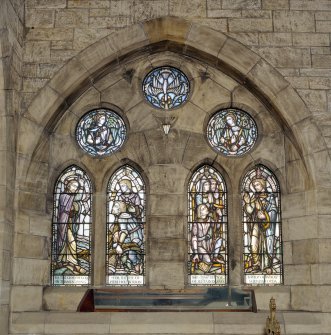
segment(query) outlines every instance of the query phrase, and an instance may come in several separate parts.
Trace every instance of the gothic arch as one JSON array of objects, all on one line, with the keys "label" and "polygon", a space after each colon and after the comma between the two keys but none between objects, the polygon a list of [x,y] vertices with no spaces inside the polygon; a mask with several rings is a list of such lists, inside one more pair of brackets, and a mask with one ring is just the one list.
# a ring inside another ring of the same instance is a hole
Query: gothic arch
[{"label": "gothic arch", "polygon": [[[323,137],[312,119],[312,115],[297,93],[283,77],[270,65],[258,55],[245,46],[222,33],[179,18],[166,17],[148,21],[142,24],[137,24],[105,37],[90,46],[66,63],[38,94],[25,113],[20,123],[20,136],[18,142],[18,151],[25,156],[30,163],[42,148],[47,139],[47,135],[53,131],[67,108],[84,92],[96,82],[123,61],[135,58],[145,54],[152,54],[164,51],[170,51],[202,61],[226,74],[246,88],[266,106],[270,112],[278,121],[287,137],[295,147],[307,170],[307,175],[316,180],[316,176],[310,170],[314,171],[313,160],[313,154],[326,148],[324,140],[320,140],[317,146],[310,139]],[[329,162],[329,155],[325,159]]]}]

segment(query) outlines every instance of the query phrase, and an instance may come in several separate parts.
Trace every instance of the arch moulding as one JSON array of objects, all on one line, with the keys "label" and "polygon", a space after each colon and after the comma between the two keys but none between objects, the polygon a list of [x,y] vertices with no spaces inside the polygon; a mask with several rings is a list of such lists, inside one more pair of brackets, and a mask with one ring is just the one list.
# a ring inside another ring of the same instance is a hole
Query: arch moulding
[{"label": "arch moulding", "polygon": [[[202,61],[211,66],[223,72],[251,91],[268,109],[278,120],[288,138],[289,138],[303,160],[308,166],[306,157],[317,150],[313,147],[304,131],[308,121],[312,119],[311,113],[297,93],[276,69],[247,47],[224,34],[211,29],[182,19],[171,17],[166,17],[148,21],[125,28],[113,34],[108,35],[82,51],[65,64],[39,92],[21,119],[18,143],[18,153],[25,156],[29,160],[33,159],[34,155],[42,145],[43,139],[53,132],[64,113],[76,99],[88,88],[122,62],[137,57],[167,50]],[[319,133],[318,127],[310,125],[309,131]],[[30,134],[27,142],[25,134]]]}]

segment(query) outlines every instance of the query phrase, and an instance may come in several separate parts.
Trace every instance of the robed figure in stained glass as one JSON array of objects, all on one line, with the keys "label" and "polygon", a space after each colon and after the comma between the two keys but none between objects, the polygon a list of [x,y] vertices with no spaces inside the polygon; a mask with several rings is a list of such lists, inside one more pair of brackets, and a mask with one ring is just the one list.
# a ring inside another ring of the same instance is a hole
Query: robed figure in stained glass
[{"label": "robed figure in stained glass", "polygon": [[142,285],[144,282],[144,259],[145,255],[144,248],[144,194],[144,185],[139,174],[130,167],[126,166],[117,171],[111,179],[108,188],[108,197],[109,201],[108,206],[107,245],[107,254],[108,284],[115,285]]},{"label": "robed figure in stained glass", "polygon": [[281,283],[281,247],[280,224],[280,199],[278,183],[275,178],[268,169],[261,165],[246,175],[244,182],[243,199],[244,231],[244,245],[245,253],[244,257],[246,278],[254,283],[260,284],[271,283]]},{"label": "robed figure in stained glass", "polygon": [[88,179],[82,170],[74,166],[67,169],[63,174],[58,181],[55,192],[55,201],[53,225],[53,231],[52,264],[53,284],[57,285],[74,284],[88,284],[88,278],[90,266],[90,252],[89,248],[90,242],[90,219],[91,215],[90,210],[90,184]]},{"label": "robed figure in stained glass", "polygon": [[212,167],[205,165],[193,174],[189,187],[188,202],[189,200],[189,220],[188,233],[189,255],[188,270],[189,268],[189,280],[191,285],[221,285],[226,283],[227,255],[227,228],[226,193],[224,181],[220,174]]}]

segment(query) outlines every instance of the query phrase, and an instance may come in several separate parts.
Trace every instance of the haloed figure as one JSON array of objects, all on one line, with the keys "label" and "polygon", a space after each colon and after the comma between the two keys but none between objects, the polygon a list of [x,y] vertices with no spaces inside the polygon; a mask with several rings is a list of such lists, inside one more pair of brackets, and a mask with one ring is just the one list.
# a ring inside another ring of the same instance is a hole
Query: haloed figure
[{"label": "haloed figure", "polygon": [[95,116],[95,120],[87,130],[87,141],[89,144],[94,146],[100,150],[105,148],[109,146],[109,145],[113,140],[113,138],[110,129],[106,124],[106,115],[104,114],[98,114]]},{"label": "haloed figure", "polygon": [[67,182],[64,192],[59,196],[59,205],[57,231],[57,247],[58,261],[62,267],[66,267],[71,270],[75,274],[80,274],[86,272],[79,264],[77,252],[77,238],[79,227],[79,222],[80,204],[77,197],[80,186],[78,179],[72,179]]},{"label": "haloed figure", "polygon": [[262,178],[254,178],[251,182],[250,188],[253,192],[250,194],[246,192],[243,197],[244,203],[244,210],[247,216],[247,221],[250,226],[250,250],[252,262],[251,267],[247,270],[250,272],[258,272],[262,271],[268,274],[273,272],[272,267],[277,261],[274,250],[275,250],[274,240],[275,232],[275,227],[277,219],[277,206],[273,194],[268,193],[266,189],[266,180]]}]

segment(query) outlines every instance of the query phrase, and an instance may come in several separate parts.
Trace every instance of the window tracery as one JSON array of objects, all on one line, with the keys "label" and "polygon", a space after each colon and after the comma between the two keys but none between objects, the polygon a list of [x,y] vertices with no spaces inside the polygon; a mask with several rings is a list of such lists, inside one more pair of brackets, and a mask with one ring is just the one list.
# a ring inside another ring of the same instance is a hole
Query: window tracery
[{"label": "window tracery", "polygon": [[178,107],[185,103],[190,92],[190,86],[189,81],[185,74],[180,70],[170,66],[163,66],[154,69],[145,76],[142,86],[143,92],[147,101],[154,107],[159,109],[170,110]]},{"label": "window tracery", "polygon": [[211,117],[208,123],[206,132],[208,141],[212,148],[219,153],[231,157],[241,156],[243,155],[252,149],[256,142],[258,134],[257,125],[251,116],[247,113],[235,108],[227,108],[216,113]]},{"label": "window tracery", "polygon": [[77,142],[82,149],[89,154],[95,157],[101,157],[109,155],[119,150],[125,142],[127,131],[126,126],[122,118],[116,113],[108,109],[103,108],[99,108],[86,113],[79,121],[76,128],[76,138]]}]

